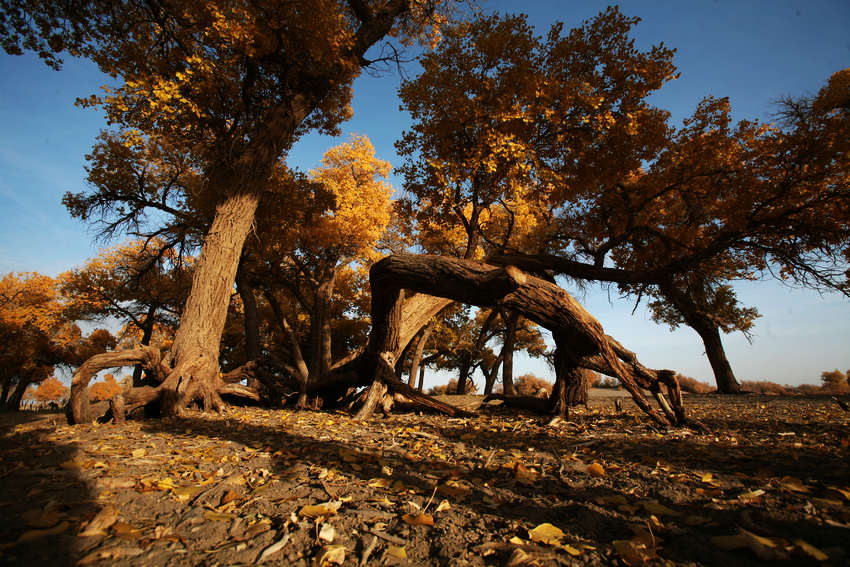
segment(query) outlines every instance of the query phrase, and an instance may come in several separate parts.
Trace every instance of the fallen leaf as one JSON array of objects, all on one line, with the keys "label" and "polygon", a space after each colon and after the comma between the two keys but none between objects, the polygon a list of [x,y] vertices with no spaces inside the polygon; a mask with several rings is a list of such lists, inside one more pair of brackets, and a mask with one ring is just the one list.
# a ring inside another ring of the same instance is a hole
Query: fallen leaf
[{"label": "fallen leaf", "polygon": [[37,509],[27,511],[22,515],[26,526],[30,528],[43,529],[53,527],[66,517],[64,513],[58,512],[53,510]]},{"label": "fallen leaf", "polygon": [[324,553],[319,560],[319,566],[322,567],[330,565],[340,565],[344,563],[345,559],[345,547],[341,545],[334,546],[327,546]]},{"label": "fallen leaf", "polygon": [[319,531],[318,538],[331,544],[335,538],[336,533],[334,528],[331,524],[327,523],[323,523]]},{"label": "fallen leaf", "polygon": [[526,467],[521,463],[517,463],[514,469],[514,474],[517,482],[526,486],[532,486],[537,483],[539,476],[537,472]]},{"label": "fallen leaf", "polygon": [[217,512],[209,510],[204,513],[204,518],[211,521],[228,522],[234,519],[236,516],[232,514]]},{"label": "fallen leaf", "polygon": [[564,532],[557,527],[549,523],[544,523],[531,530],[527,531],[531,540],[536,542],[553,545],[557,545],[560,544],[560,540],[565,537]]},{"label": "fallen leaf", "polygon": [[845,501],[850,502],[850,490],[832,486],[826,488],[826,490],[829,494],[842,499]]},{"label": "fallen leaf", "polygon": [[412,525],[421,525],[434,526],[434,522],[433,517],[425,513],[421,513],[415,516],[409,514],[405,514],[401,517],[407,524]]},{"label": "fallen leaf", "polygon": [[803,553],[809,557],[818,561],[826,561],[830,558],[827,554],[812,545],[801,539],[796,539],[792,541]]},{"label": "fallen leaf", "polygon": [[314,518],[333,515],[338,511],[341,506],[342,502],[337,500],[338,501],[331,501],[316,505],[310,505],[302,507],[298,514],[303,517]]},{"label": "fallen leaf", "polygon": [[789,558],[778,546],[772,539],[760,536],[743,529],[740,529],[741,534],[747,539],[747,545],[756,555],[760,559],[766,561],[781,560]]},{"label": "fallen leaf", "polygon": [[221,505],[224,505],[239,499],[240,497],[239,493],[233,490],[229,490],[223,496],[221,500]]},{"label": "fallen leaf", "polygon": [[388,546],[387,550],[387,554],[397,559],[406,559],[407,557],[405,546]]},{"label": "fallen leaf", "polygon": [[450,503],[446,500],[442,500],[435,510],[435,513],[440,512],[451,509],[451,507]]},{"label": "fallen leaf", "polygon": [[17,542],[23,542],[30,541],[44,537],[56,535],[63,533],[69,529],[72,524],[68,521],[63,521],[55,526],[47,529],[33,530],[26,531],[18,538]]},{"label": "fallen leaf", "polygon": [[84,530],[79,535],[84,537],[102,535],[106,535],[106,531],[117,522],[118,516],[118,510],[111,506],[106,506],[90,521]]},{"label": "fallen leaf", "polygon": [[146,449],[142,448],[132,450],[131,455],[132,457],[137,458],[145,456],[147,453]]},{"label": "fallen leaf", "polygon": [[650,500],[648,501],[643,501],[638,503],[647,513],[657,515],[679,516],[680,513],[667,507],[655,500]]},{"label": "fallen leaf", "polygon": [[743,493],[738,496],[738,499],[744,502],[748,502],[757,499],[765,494],[765,490],[758,489],[756,490],[750,491]]},{"label": "fallen leaf", "polygon": [[190,486],[177,487],[172,490],[172,494],[176,497],[178,501],[184,502],[191,499],[204,489],[202,486],[194,486],[190,485]]},{"label": "fallen leaf", "polygon": [[560,548],[570,555],[574,556],[578,556],[582,554],[581,550],[575,548],[568,544],[564,544],[560,546]]},{"label": "fallen leaf", "polygon": [[258,563],[262,563],[281,550],[285,547],[288,542],[291,534],[287,533],[279,540],[273,544],[264,549],[259,556],[256,561]]},{"label": "fallen leaf", "polygon": [[605,469],[599,462],[595,462],[588,465],[587,470],[588,474],[593,477],[600,478],[605,476]]},{"label": "fallen leaf", "polygon": [[789,476],[784,476],[779,482],[779,487],[782,489],[793,492],[802,493],[808,493],[809,491],[808,487],[799,479]]},{"label": "fallen leaf", "polygon": [[511,543],[515,545],[524,545],[528,542],[516,536],[514,536],[508,541]]},{"label": "fallen leaf", "polygon": [[611,543],[623,562],[630,567],[638,567],[644,565],[651,557],[648,550],[644,545],[628,540],[616,540]]}]

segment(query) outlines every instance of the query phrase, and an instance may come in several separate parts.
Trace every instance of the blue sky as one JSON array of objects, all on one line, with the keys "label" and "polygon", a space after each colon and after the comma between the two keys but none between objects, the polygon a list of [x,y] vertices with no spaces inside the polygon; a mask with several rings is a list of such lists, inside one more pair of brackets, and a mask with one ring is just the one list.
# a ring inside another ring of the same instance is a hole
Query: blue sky
[{"label": "blue sky", "polygon": [[[832,73],[850,65],[850,3],[845,0],[774,1],[654,1],[630,0],[619,4],[625,14],[642,18],[633,35],[639,48],[662,42],[677,50],[675,61],[682,75],[655,96],[654,103],[670,111],[678,124],[705,95],[729,96],[736,119],[770,120],[771,102],[784,95],[814,94]],[[37,271],[52,275],[80,264],[96,254],[100,244],[92,242],[88,228],[70,217],[60,202],[63,192],[84,190],[84,157],[105,122],[97,111],[75,108],[73,99],[94,93],[108,80],[89,63],[68,61],[61,72],[53,72],[32,56],[12,57],[0,53],[0,275],[12,271]],[[740,334],[724,336],[728,356],[740,380],[767,379],[782,383],[817,382],[822,370],[850,368],[850,299],[789,288],[771,281],[736,284],[741,301],[761,311],[751,346]],[[632,303],[602,289],[593,287],[577,296],[610,333],[634,351],[647,366],[670,368],[712,383],[711,371],[696,333],[686,328],[672,333],[652,322],[641,307],[632,315]],[[393,144],[410,120],[397,106],[398,74],[392,72],[380,77],[364,76],[355,83],[354,119],[344,126],[343,139],[351,133],[368,134],[379,156],[398,166]],[[583,1],[534,1],[521,3],[504,1],[479,2],[485,11],[527,11],[531,23],[543,34],[554,20],[564,21],[568,29],[606,8],[606,3]],[[340,141],[312,134],[298,143],[289,156],[290,163],[307,169],[316,165],[325,150]],[[547,378],[551,374],[542,362],[521,360],[516,372],[530,371]],[[407,72],[416,74],[415,64]],[[392,180],[400,188],[401,179]]]}]

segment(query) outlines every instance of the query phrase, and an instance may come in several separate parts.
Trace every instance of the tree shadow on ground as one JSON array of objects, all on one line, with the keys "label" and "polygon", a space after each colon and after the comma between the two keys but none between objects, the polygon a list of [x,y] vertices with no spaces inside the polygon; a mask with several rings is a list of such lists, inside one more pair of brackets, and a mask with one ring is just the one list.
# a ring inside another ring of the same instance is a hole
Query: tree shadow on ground
[{"label": "tree shadow on ground", "polygon": [[[799,498],[786,507],[758,511],[758,503],[744,504],[736,500],[736,495],[786,475],[800,474],[818,488],[848,474],[847,463],[825,452],[771,446],[743,448],[740,454],[712,441],[710,436],[679,438],[650,437],[652,429],[636,440],[599,439],[591,453],[604,459],[611,472],[603,479],[595,479],[558,467],[570,444],[540,426],[533,432],[475,431],[465,419],[445,420],[444,426],[412,417],[406,420],[378,420],[350,425],[341,438],[337,426],[298,432],[287,426],[190,417],[146,422],[142,427],[150,433],[186,433],[229,442],[242,447],[263,448],[272,455],[271,472],[282,480],[278,491],[267,492],[253,508],[282,521],[304,505],[350,496],[345,512],[355,518],[380,518],[387,532],[415,541],[428,551],[418,557],[441,564],[461,559],[457,552],[490,541],[504,542],[514,535],[527,539],[527,529],[546,522],[559,526],[573,540],[603,546],[615,540],[631,538],[635,525],[645,525],[648,511],[640,508],[642,501],[659,500],[673,512],[663,519],[670,531],[657,536],[669,540],[670,557],[682,561],[697,561],[713,564],[759,565],[751,554],[723,552],[711,543],[711,536],[734,534],[739,527],[790,540],[800,536],[817,546],[832,547],[847,539],[847,528],[824,525],[818,518],[799,509]],[[728,493],[713,499],[692,485],[679,489],[658,465],[661,460],[691,469],[710,471],[727,482]],[[531,464],[550,473],[530,483],[520,482],[517,470],[501,462],[487,462],[495,450],[508,454],[520,447],[534,450],[529,454],[555,452]],[[409,526],[401,519],[404,502],[412,500],[424,505],[430,498],[451,500],[452,508],[434,527]],[[409,429],[413,440],[439,439],[444,445],[432,453],[411,455],[409,438],[403,441],[393,431]],[[453,464],[438,457],[437,451],[451,451],[466,457]],[[699,526],[685,527],[682,519],[692,516],[702,518]],[[810,559],[795,557],[779,564],[807,564]],[[390,497],[389,506],[376,503],[376,493]],[[621,497],[629,502],[624,508],[611,503]],[[387,482],[386,468],[393,469]]]},{"label": "tree shadow on ground", "polygon": [[73,441],[57,442],[50,438],[57,426],[65,425],[65,416],[58,412],[2,412],[0,416],[0,565],[74,565],[92,542],[92,538],[77,537],[83,524],[99,510],[99,505],[93,501],[88,485],[77,467],[71,464],[77,452],[77,446]]},{"label": "tree shadow on ground", "polygon": [[[332,431],[317,428],[315,436],[292,432],[282,427],[208,420],[198,417],[145,422],[143,429],[150,433],[182,434],[189,429],[194,434],[235,443],[239,446],[262,447],[279,456],[273,459],[271,472],[282,481],[279,489],[263,492],[268,505],[260,505],[254,509],[283,521],[304,505],[340,498],[352,498],[341,513],[357,518],[379,518],[387,533],[411,540],[410,560],[416,564],[415,550],[425,548],[428,553],[417,558],[432,564],[446,564],[460,559],[458,550],[470,551],[473,547],[492,541],[505,542],[513,536],[528,538],[527,529],[545,523],[556,524],[574,540],[592,541],[627,537],[632,533],[625,523],[588,502],[592,491],[584,487],[570,488],[551,478],[534,486],[518,483],[512,470],[497,467],[483,468],[484,458],[475,466],[456,465],[437,458],[411,459],[409,453],[395,444],[381,419],[357,425],[378,432],[371,442],[364,439],[354,442],[331,438]],[[451,509],[443,513],[433,527],[407,525],[401,518],[410,500],[424,506],[433,499],[431,512],[443,498],[451,502]],[[388,478],[385,466],[393,470]],[[320,475],[333,471],[323,480]]]}]

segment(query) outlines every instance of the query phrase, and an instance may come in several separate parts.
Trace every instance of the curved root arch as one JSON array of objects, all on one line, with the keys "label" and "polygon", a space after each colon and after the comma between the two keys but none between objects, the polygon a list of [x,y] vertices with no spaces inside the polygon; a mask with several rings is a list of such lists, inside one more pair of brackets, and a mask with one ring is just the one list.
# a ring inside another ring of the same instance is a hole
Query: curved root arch
[{"label": "curved root arch", "polygon": [[[604,333],[602,325],[567,292],[553,283],[530,275],[512,266],[498,267],[479,262],[437,256],[400,254],[385,258],[373,265],[370,274],[373,325],[363,367],[375,380],[374,384],[382,383],[392,388],[386,373],[381,371],[382,366],[393,365],[407,335],[403,330],[410,326],[404,319],[404,290],[445,298],[481,307],[502,307],[515,312],[550,330],[556,338],[561,364],[557,372],[561,393],[564,389],[563,381],[575,369],[581,367],[597,369],[618,379],[639,407],[655,421],[664,425],[687,423],[678,385],[672,371],[654,371],[640,365],[634,355]],[[642,392],[642,388],[649,390],[659,402],[660,411],[652,406]],[[670,401],[661,393],[661,383],[667,386]]]},{"label": "curved root arch", "polygon": [[[88,386],[94,376],[102,370],[139,365],[161,385],[157,387],[136,387],[120,394],[111,400],[111,408],[115,421],[123,421],[124,414],[163,397],[176,389],[167,380],[174,380],[175,371],[163,362],[159,348],[148,346],[141,346],[130,350],[103,353],[91,357],[80,366],[73,375],[67,413],[68,423],[73,424],[86,423],[101,417],[102,411],[96,416],[88,397]],[[256,363],[252,362],[224,376],[224,380],[219,380],[215,392],[217,396],[224,394],[260,401],[257,392],[235,382],[253,373]],[[202,396],[207,394],[186,388],[183,397]]]}]

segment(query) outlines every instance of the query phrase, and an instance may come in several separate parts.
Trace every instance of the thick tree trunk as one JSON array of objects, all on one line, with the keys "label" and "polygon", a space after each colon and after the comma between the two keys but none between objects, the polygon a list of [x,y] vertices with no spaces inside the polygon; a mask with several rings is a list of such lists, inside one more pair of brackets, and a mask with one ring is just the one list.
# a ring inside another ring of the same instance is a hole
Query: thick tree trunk
[{"label": "thick tree trunk", "polygon": [[[461,357],[459,368],[458,378],[454,394],[459,395],[465,395],[466,393],[471,364],[471,355],[468,353],[464,353]],[[451,391],[446,393],[452,393]]]},{"label": "thick tree trunk", "polygon": [[221,384],[219,377],[219,347],[239,260],[244,242],[252,223],[258,203],[258,193],[241,192],[227,197],[217,206],[215,217],[206,237],[193,279],[192,287],[186,303],[171,351],[172,359],[172,371],[161,386],[163,391],[162,410],[164,415],[179,415],[192,401],[199,401],[204,411],[218,411],[224,406],[217,391]]},{"label": "thick tree trunk", "polygon": [[482,307],[499,307],[512,311],[562,335],[567,346],[563,353],[577,365],[583,358],[598,355],[607,363],[641,409],[659,423],[670,424],[671,420],[650,405],[634,380],[632,372],[620,361],[599,323],[564,290],[549,282],[529,275],[511,266],[500,268],[477,262],[425,255],[418,256],[402,254],[385,258],[372,266],[370,273],[372,292],[372,314],[373,326],[368,347],[360,371],[367,376],[377,377],[376,371],[380,363],[393,364],[398,348],[402,298],[402,289],[444,297]]},{"label": "thick tree trunk", "polygon": [[519,318],[518,314],[511,312],[505,318],[505,328],[502,354],[503,362],[502,366],[503,392],[505,396],[512,396],[516,394],[513,382],[513,356],[514,346],[516,339],[516,332]]},{"label": "thick tree trunk", "polygon": [[553,333],[555,344],[554,363],[556,376],[556,380],[549,398],[549,411],[563,419],[568,418],[569,408],[575,405],[587,403],[588,387],[586,373],[581,370],[576,362],[567,356],[565,340],[560,334]]},{"label": "thick tree trunk", "polygon": [[718,327],[712,323],[699,321],[694,324],[689,324],[699,335],[704,343],[705,351],[713,371],[718,389],[718,393],[725,394],[740,394],[742,390],[740,385],[736,379],[725,353]]},{"label": "thick tree trunk", "polygon": [[18,382],[10,397],[6,402],[6,410],[19,411],[21,408],[21,401],[27,389],[31,383],[29,378],[20,377]]}]

